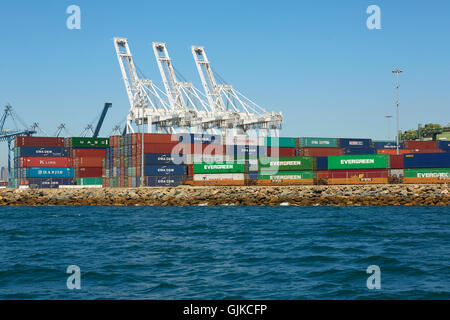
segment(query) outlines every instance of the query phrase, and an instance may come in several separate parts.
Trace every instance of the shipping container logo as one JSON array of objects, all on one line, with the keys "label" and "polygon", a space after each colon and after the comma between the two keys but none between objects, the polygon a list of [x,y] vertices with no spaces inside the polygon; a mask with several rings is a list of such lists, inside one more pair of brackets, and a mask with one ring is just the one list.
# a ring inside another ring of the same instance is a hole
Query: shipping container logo
[{"label": "shipping container logo", "polygon": [[270,180],[275,181],[281,180],[280,181],[280,182],[284,180],[291,180],[300,179],[303,177],[299,175],[280,175],[278,176],[270,176]]},{"label": "shipping container logo", "polygon": [[271,161],[270,164],[270,166],[284,166],[297,165],[301,165],[301,161]]},{"label": "shipping container logo", "polygon": [[375,162],[375,160],[373,159],[353,159],[351,160],[341,160],[341,164],[343,165],[348,164],[374,164]]},{"label": "shipping container logo", "polygon": [[417,173],[417,177],[420,178],[434,178],[445,179],[449,179],[450,177],[449,173],[447,172],[443,172],[439,173]]},{"label": "shipping container logo", "polygon": [[233,165],[231,164],[226,164],[222,165],[206,165],[205,164],[204,169],[210,169],[208,170],[215,169],[233,169]]},{"label": "shipping container logo", "polygon": [[356,146],[362,146],[363,144],[363,142],[361,141],[349,141],[349,145]]}]

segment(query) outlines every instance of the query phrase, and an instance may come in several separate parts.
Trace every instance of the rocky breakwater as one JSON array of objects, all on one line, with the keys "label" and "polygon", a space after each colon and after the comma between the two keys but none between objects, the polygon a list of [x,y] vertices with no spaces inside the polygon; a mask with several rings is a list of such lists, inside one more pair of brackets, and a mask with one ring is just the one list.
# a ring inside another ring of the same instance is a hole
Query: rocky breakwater
[{"label": "rocky breakwater", "polygon": [[434,205],[445,206],[449,205],[450,196],[447,184],[439,185],[357,185],[335,186],[257,186],[235,187],[197,187],[187,186],[160,188],[139,188],[67,189],[0,189],[0,206],[35,206],[58,205],[104,205],[108,206],[145,205],[174,206],[203,205],[267,205],[271,206],[288,205],[310,206],[315,205],[350,206],[354,205],[371,206],[375,205],[382,206],[392,205],[417,206],[430,206]]}]

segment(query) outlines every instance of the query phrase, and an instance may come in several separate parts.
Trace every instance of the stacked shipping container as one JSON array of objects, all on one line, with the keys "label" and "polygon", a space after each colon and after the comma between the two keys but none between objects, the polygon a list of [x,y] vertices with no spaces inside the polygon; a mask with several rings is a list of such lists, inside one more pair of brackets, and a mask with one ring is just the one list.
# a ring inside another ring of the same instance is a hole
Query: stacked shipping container
[{"label": "stacked shipping container", "polygon": [[142,171],[144,186],[176,186],[183,183],[198,185],[234,185],[257,184],[262,185],[317,184],[355,184],[401,182],[404,175],[404,183],[448,183],[450,141],[407,141],[400,143],[400,155],[396,156],[396,141],[372,141],[368,139],[346,139],[305,137],[289,138],[236,136],[223,138],[217,135],[199,134],[143,134],[138,133],[121,136],[112,136],[108,139],[102,138],[55,138],[21,137],[16,138],[13,174],[13,187],[23,184],[35,187],[56,187],[62,184],[95,185],[101,184],[105,187],[135,187],[140,185]]},{"label": "stacked shipping container", "polygon": [[65,140],[66,145],[72,158],[72,165],[74,169],[74,176],[77,185],[103,185],[102,175],[103,177],[103,164],[106,154],[106,150],[109,146],[109,138],[72,137]]},{"label": "stacked shipping container", "polygon": [[347,155],[345,156],[332,156],[328,157],[328,165],[327,184],[369,184],[388,183],[388,179],[389,157],[386,155]]},{"label": "stacked shipping container", "polygon": [[70,157],[67,150],[64,146],[64,139],[55,137],[31,137],[17,136],[14,142],[14,159],[13,180],[12,184],[16,187],[24,185],[34,188],[57,188],[61,185],[69,185],[73,184],[73,169],[71,165]]},{"label": "stacked shipping container", "polygon": [[300,156],[298,157],[272,157],[260,158],[259,162],[258,185],[287,185],[310,184],[314,184],[315,176],[314,172],[316,169],[316,160],[314,157]]},{"label": "stacked shipping container", "polygon": [[450,183],[450,153],[446,152],[447,153],[429,153],[409,154],[405,154],[403,159],[404,169],[404,174],[403,183]]}]

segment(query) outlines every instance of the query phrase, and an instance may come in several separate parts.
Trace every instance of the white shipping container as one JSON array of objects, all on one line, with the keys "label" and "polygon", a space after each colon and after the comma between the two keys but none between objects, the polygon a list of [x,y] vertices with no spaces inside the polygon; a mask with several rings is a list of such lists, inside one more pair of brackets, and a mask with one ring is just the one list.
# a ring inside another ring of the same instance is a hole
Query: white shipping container
[{"label": "white shipping container", "polygon": [[238,135],[234,136],[226,136],[225,143],[225,145],[239,145],[258,146],[264,146],[264,137],[254,137],[243,135]]},{"label": "white shipping container", "polygon": [[233,156],[227,155],[205,155],[197,154],[191,155],[193,154],[189,155],[186,155],[186,164],[200,163],[204,162],[211,163],[216,162],[214,163],[221,162],[226,162],[232,160],[234,160]]},{"label": "white shipping container", "polygon": [[258,171],[258,159],[250,159],[248,160],[249,162],[249,171]]},{"label": "white shipping container", "polygon": [[231,181],[229,180],[236,181],[240,181],[245,180],[245,174],[243,173],[225,173],[221,174],[194,174],[193,176],[193,180],[196,181]]}]

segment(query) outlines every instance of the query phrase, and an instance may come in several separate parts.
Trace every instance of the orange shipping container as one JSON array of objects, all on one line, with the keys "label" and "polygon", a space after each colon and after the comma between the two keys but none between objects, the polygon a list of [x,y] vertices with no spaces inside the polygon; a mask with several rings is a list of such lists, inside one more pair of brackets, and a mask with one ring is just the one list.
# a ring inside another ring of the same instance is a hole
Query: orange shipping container
[{"label": "orange shipping container", "polygon": [[213,180],[209,180],[207,181],[193,181],[189,182],[190,185],[197,186],[244,186],[245,184],[245,180],[225,180],[217,181]]},{"label": "orange shipping container", "polygon": [[328,184],[331,185],[342,185],[361,184],[387,184],[388,182],[388,178],[358,178],[354,177],[356,178],[336,178],[328,179]]},{"label": "orange shipping container", "polygon": [[313,185],[315,180],[311,179],[288,179],[283,181],[271,180],[257,180],[257,185],[267,186],[278,185],[286,185],[284,186],[293,185]]},{"label": "orange shipping container", "polygon": [[403,183],[408,184],[435,184],[442,183],[440,184],[446,183],[450,183],[450,179],[444,179],[436,177],[425,178],[409,177],[404,177],[403,179]]},{"label": "orange shipping container", "polygon": [[[144,144],[150,143],[154,144],[177,143],[178,143],[178,139],[177,135],[167,134],[145,133],[144,136]],[[132,144],[136,144],[138,145],[142,143],[142,134],[138,133],[134,133],[132,137],[132,142],[135,142]]]}]

